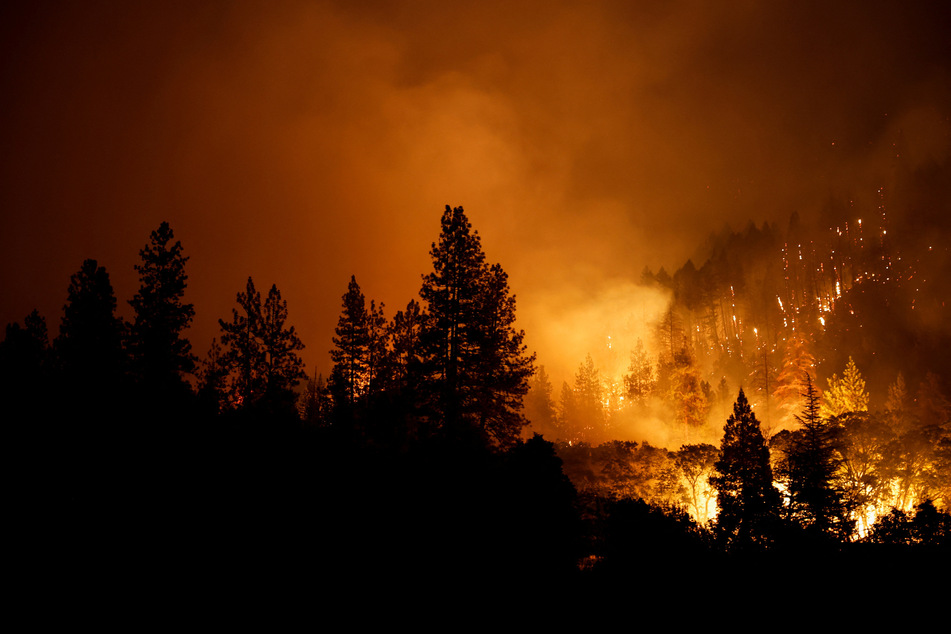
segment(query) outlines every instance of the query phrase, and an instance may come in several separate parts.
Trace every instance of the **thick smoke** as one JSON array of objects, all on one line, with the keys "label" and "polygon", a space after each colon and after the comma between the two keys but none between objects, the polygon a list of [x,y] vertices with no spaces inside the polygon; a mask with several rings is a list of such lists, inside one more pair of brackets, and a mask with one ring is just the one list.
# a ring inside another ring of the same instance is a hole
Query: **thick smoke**
[{"label": "thick smoke", "polygon": [[936,2],[910,8],[863,3],[635,3],[504,2],[458,7],[451,3],[195,3],[70,4],[3,10],[0,129],[6,150],[0,164],[0,290],[3,322],[18,320],[38,306],[55,330],[69,277],[85,257],[95,257],[111,271],[121,305],[135,290],[135,254],[159,222],[168,219],[189,254],[189,294],[198,312],[191,339],[202,353],[250,273],[261,288],[277,282],[306,345],[307,364],[326,373],[331,335],[350,274],[392,314],[417,293],[444,204],[465,206],[491,260],[501,262],[519,299],[519,321],[552,377],[568,379],[586,353],[605,355],[606,336],[616,337],[621,358],[662,306],[663,298],[632,287],[643,266],[678,268],[712,230],[768,220],[784,224],[794,210],[817,220],[830,199],[868,198],[896,167],[891,151],[898,146],[906,171],[947,169],[949,151],[948,10]]}]

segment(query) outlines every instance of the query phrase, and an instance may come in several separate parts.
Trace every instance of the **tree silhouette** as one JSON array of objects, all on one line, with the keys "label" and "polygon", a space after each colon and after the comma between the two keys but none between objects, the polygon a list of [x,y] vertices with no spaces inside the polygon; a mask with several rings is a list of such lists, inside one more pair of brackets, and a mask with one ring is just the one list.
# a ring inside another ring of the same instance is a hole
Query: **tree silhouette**
[{"label": "tree silhouette", "polygon": [[51,405],[43,396],[48,389],[50,373],[48,332],[45,320],[35,309],[25,318],[23,326],[18,323],[8,324],[5,330],[5,337],[0,344],[0,409],[6,421],[16,423],[28,417],[34,419]]},{"label": "tree silhouette", "polygon": [[934,547],[943,548],[946,554],[951,546],[951,514],[939,511],[931,500],[927,500],[915,506],[916,514],[911,518],[906,512],[893,507],[890,513],[879,517],[870,531],[868,541],[875,543],[912,547]]},{"label": "tree silhouette", "polygon": [[[672,302],[665,311],[661,318],[654,326],[654,330],[658,344],[658,349],[662,351],[660,356],[671,358],[676,354],[678,349],[685,344],[686,340],[681,320]],[[660,272],[664,272],[662,268]]]},{"label": "tree silhouette", "polygon": [[220,412],[223,405],[227,403],[229,395],[228,390],[228,380],[231,373],[230,361],[226,352],[216,338],[213,338],[207,355],[198,368],[198,385],[197,396],[202,407],[211,414],[216,414]]},{"label": "tree silhouette", "polygon": [[183,254],[181,242],[174,240],[174,235],[167,222],[162,222],[158,229],[150,233],[150,241],[140,252],[141,263],[135,266],[140,280],[139,290],[130,302],[135,314],[130,330],[129,344],[134,371],[138,378],[148,389],[163,391],[175,386],[183,387],[182,374],[194,372],[196,359],[191,352],[191,344],[182,334],[194,317],[194,305],[182,301],[186,287],[185,263],[189,260]]},{"label": "tree silhouette", "polygon": [[264,396],[265,386],[262,368],[264,359],[263,344],[260,338],[261,324],[261,295],[255,288],[252,279],[249,275],[245,291],[237,294],[236,301],[240,309],[232,309],[232,319],[230,323],[219,319],[222,346],[226,348],[224,359],[230,370],[229,395],[230,406],[235,407],[246,406]]},{"label": "tree silhouette", "polygon": [[478,423],[500,446],[511,446],[519,439],[522,429],[527,423],[522,413],[523,399],[528,390],[528,382],[534,371],[535,354],[527,355],[527,347],[523,344],[524,332],[515,329],[515,297],[510,294],[507,275],[498,264],[493,264],[483,272],[479,304],[479,337],[477,363],[478,401]]},{"label": "tree silhouette", "polygon": [[35,309],[25,318],[23,327],[18,323],[8,324],[5,331],[5,338],[0,344],[0,382],[6,390],[11,387],[11,383],[25,387],[28,381],[37,381],[46,363],[49,348],[48,333],[45,319]]},{"label": "tree silhouette", "polygon": [[530,387],[525,399],[525,408],[526,418],[530,421],[531,427],[543,436],[554,438],[558,433],[555,406],[552,396],[552,385],[544,366],[539,366],[530,383]]},{"label": "tree silhouette", "polygon": [[297,353],[305,348],[293,326],[287,326],[288,311],[287,302],[283,300],[277,286],[272,284],[263,307],[263,318],[261,322],[261,335],[264,352],[264,367],[267,397],[272,404],[280,403],[284,407],[291,407],[295,400],[294,390],[302,379],[306,378],[303,361]]},{"label": "tree silhouette", "polygon": [[422,310],[419,302],[414,299],[409,301],[405,309],[396,313],[387,330],[387,335],[391,346],[388,359],[388,369],[387,396],[385,404],[387,423],[395,436],[394,441],[404,443],[419,436],[419,424],[424,417],[425,393],[422,372],[423,364],[421,336],[427,316]]},{"label": "tree silhouette", "polygon": [[402,393],[410,389],[411,379],[418,375],[421,360],[420,337],[426,316],[416,300],[410,300],[405,310],[397,312],[390,325],[389,336],[392,346],[392,381],[397,392]]},{"label": "tree silhouette", "polygon": [[369,383],[369,349],[368,316],[365,303],[365,298],[353,275],[343,298],[343,305],[333,339],[334,348],[329,352],[334,365],[330,377],[330,386],[336,405],[352,410],[365,392]]},{"label": "tree silhouette", "polygon": [[53,345],[68,381],[83,385],[94,383],[102,385],[116,385],[124,369],[124,353],[122,345],[124,330],[122,321],[114,315],[117,303],[108,273],[95,260],[87,259],[83,263],[79,271],[72,276],[59,334]]},{"label": "tree silhouette", "polygon": [[53,487],[46,492],[65,505],[62,511],[75,518],[76,534],[92,540],[102,539],[106,518],[131,517],[134,504],[142,499],[142,471],[153,462],[147,459],[152,446],[141,443],[146,425],[130,425],[130,408],[144,405],[130,400],[126,376],[127,363],[123,347],[124,325],[115,315],[116,300],[108,273],[94,260],[88,259],[72,277],[58,337],[53,344],[58,363],[57,392],[49,422],[56,432],[50,439],[46,468],[58,476]]},{"label": "tree silhouette", "polygon": [[576,401],[575,394],[568,382],[564,381],[561,388],[558,406],[556,413],[556,419],[559,430],[559,438],[571,443],[575,443],[580,442],[580,424],[578,420],[578,406]]},{"label": "tree silhouette", "polygon": [[450,434],[478,433],[503,446],[509,446],[516,440],[526,422],[520,410],[533,368],[534,355],[528,355],[522,341],[524,333],[514,329],[515,302],[509,291],[506,275],[499,265],[487,266],[478,233],[473,231],[462,207],[451,208],[447,205],[441,221],[439,241],[431,246],[434,271],[424,276],[420,296],[427,304],[428,318],[421,334],[421,344],[425,361],[423,375],[433,417]]},{"label": "tree silhouette", "polygon": [[603,390],[600,372],[596,367],[590,354],[587,354],[584,362],[580,364],[575,377],[575,385],[573,395],[575,420],[573,431],[579,441],[589,443],[599,440],[604,431],[606,420],[603,401]]},{"label": "tree silhouette", "polygon": [[287,306],[276,286],[272,285],[264,304],[250,276],[245,291],[237,293],[236,300],[241,310],[233,309],[232,322],[219,321],[222,344],[228,348],[224,358],[231,371],[230,392],[230,406],[245,407],[263,402],[268,408],[292,409],[295,401],[294,389],[305,376],[302,361],[297,353],[304,348],[293,326],[287,327]]},{"label": "tree silhouette", "polygon": [[850,520],[840,477],[841,455],[838,448],[840,431],[837,425],[820,415],[819,397],[813,385],[811,378],[807,375],[803,396],[805,404],[801,415],[797,415],[796,419],[802,428],[792,434],[784,468],[788,481],[791,515],[808,529],[840,538],[846,538],[851,535],[855,522]]},{"label": "tree silhouette", "polygon": [[390,330],[382,311],[382,304],[379,309],[372,300],[368,311],[364,296],[354,276],[351,276],[347,291],[342,298],[342,310],[333,339],[334,347],[330,352],[334,365],[330,376],[329,387],[334,401],[334,415],[338,422],[352,424],[359,418],[366,418],[371,407],[385,390],[390,366],[390,353],[389,348]]},{"label": "tree silhouette", "polygon": [[716,475],[710,478],[711,485],[716,489],[719,512],[717,519],[717,531],[729,547],[742,549],[752,546],[766,546],[771,541],[773,528],[779,516],[780,498],[778,490],[773,486],[769,452],[758,422],[741,388],[734,406],[733,413],[726,422],[719,458],[715,463]]}]

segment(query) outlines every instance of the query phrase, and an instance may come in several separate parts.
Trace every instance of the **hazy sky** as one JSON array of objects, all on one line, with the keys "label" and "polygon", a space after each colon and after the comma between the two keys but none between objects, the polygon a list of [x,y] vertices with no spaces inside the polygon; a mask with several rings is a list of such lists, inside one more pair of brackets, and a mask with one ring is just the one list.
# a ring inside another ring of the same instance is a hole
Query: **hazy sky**
[{"label": "hazy sky", "polygon": [[707,1],[507,2],[5,2],[0,14],[0,323],[21,320],[35,306],[56,334],[69,280],[85,258],[95,258],[110,271],[123,316],[138,283],[132,267],[151,230],[167,219],[190,257],[188,297],[198,310],[191,338],[201,356],[250,274],[261,290],[277,282],[304,342],[307,364],[326,372],[333,328],[352,273],[369,297],[386,302],[388,317],[417,295],[444,205],[464,206],[491,260],[501,262],[517,295],[520,323],[543,363],[577,365],[605,321],[635,328],[664,301],[631,288],[644,266],[678,268],[714,229],[754,221],[786,222],[792,210],[813,218],[831,198],[855,198],[859,211],[894,168],[896,152],[907,168],[948,164],[951,153],[951,6],[946,2],[711,2]]}]

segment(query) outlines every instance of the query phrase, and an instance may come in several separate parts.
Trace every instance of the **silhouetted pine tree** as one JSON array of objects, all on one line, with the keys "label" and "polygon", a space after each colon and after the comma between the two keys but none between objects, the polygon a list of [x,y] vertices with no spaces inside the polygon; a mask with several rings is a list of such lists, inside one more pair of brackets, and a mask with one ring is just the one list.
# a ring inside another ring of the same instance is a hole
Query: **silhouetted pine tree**
[{"label": "silhouetted pine tree", "polygon": [[774,487],[768,449],[759,424],[741,388],[733,409],[733,413],[726,422],[719,458],[715,463],[716,475],[710,478],[710,483],[717,491],[717,501],[719,509],[717,520],[717,531],[729,547],[742,549],[751,546],[766,546],[771,540],[771,534],[779,517],[780,499],[778,490]]},{"label": "silhouetted pine tree", "polygon": [[353,275],[342,299],[342,311],[332,340],[335,347],[329,352],[334,365],[331,372],[329,384],[338,413],[344,409],[351,413],[366,392],[369,385],[369,347],[368,316],[364,295]]},{"label": "silhouetted pine tree", "polygon": [[40,467],[54,470],[56,482],[47,493],[75,528],[69,538],[75,539],[91,552],[115,552],[131,534],[118,535],[112,530],[120,520],[136,523],[134,507],[145,500],[142,473],[152,461],[143,460],[142,426],[131,423],[130,410],[144,404],[129,402],[126,375],[127,364],[123,347],[124,329],[122,321],[115,316],[116,300],[108,273],[94,260],[88,259],[72,277],[60,329],[54,348],[60,365],[56,387],[49,464]]},{"label": "silhouetted pine tree", "polygon": [[287,305],[276,286],[272,285],[264,304],[249,276],[245,292],[238,292],[236,300],[242,310],[233,309],[232,322],[218,321],[222,332],[221,343],[228,348],[224,358],[231,371],[230,406],[238,408],[258,405],[289,415],[293,413],[296,399],[294,389],[305,376],[302,361],[297,353],[304,347],[292,326],[287,326]]},{"label": "silhouetted pine tree", "polygon": [[39,422],[49,419],[49,410],[53,405],[48,397],[50,387],[51,371],[49,361],[49,343],[45,319],[35,309],[25,319],[22,327],[18,322],[6,325],[4,340],[0,344],[0,416],[16,434],[27,433],[33,435],[44,426]]},{"label": "silhouetted pine tree", "polygon": [[198,385],[197,394],[200,406],[206,412],[210,414],[220,413],[222,407],[228,404],[229,390],[228,380],[231,373],[230,361],[226,352],[217,340],[213,337],[208,353],[198,369]]},{"label": "silhouetted pine tree", "polygon": [[266,396],[272,407],[279,406],[286,413],[292,412],[296,398],[295,390],[301,380],[306,378],[303,361],[297,353],[305,348],[296,333],[295,327],[287,325],[288,312],[286,303],[276,285],[272,284],[263,306],[261,326],[261,335],[264,352],[264,369],[266,380]]},{"label": "silhouetted pine tree", "polygon": [[421,348],[420,339],[424,323],[427,317],[416,300],[410,300],[405,310],[397,312],[392,321],[389,328],[389,338],[392,344],[392,370],[391,379],[395,390],[401,394],[415,387],[413,384],[418,376],[421,360]]},{"label": "silhouetted pine tree", "polygon": [[229,368],[228,405],[239,408],[250,404],[263,396],[265,387],[262,369],[264,359],[263,344],[260,338],[261,323],[261,298],[249,275],[245,291],[237,293],[236,301],[240,309],[232,309],[232,319],[229,323],[219,319],[222,346],[226,349],[224,360]]},{"label": "silhouetted pine tree", "polygon": [[117,303],[108,273],[95,260],[86,259],[77,273],[72,276],[59,334],[54,343],[56,353],[67,381],[77,387],[90,384],[116,386],[125,368],[125,355],[122,345],[124,330],[123,323],[115,314]]},{"label": "silhouetted pine tree", "polygon": [[524,332],[515,329],[515,297],[510,294],[507,275],[498,264],[493,264],[483,273],[482,288],[479,297],[479,339],[477,363],[477,374],[479,389],[477,400],[479,427],[502,446],[510,446],[519,439],[522,429],[527,423],[522,413],[523,399],[528,390],[528,381],[534,371],[535,354],[528,355],[526,347],[523,343]]},{"label": "silhouetted pine tree", "polygon": [[425,392],[419,388],[423,382],[423,362],[421,340],[423,328],[427,317],[416,300],[410,300],[404,310],[397,312],[388,327],[388,337],[390,344],[386,407],[387,424],[392,430],[394,444],[404,444],[420,436],[419,422],[425,418]]},{"label": "silhouetted pine tree", "polygon": [[356,425],[364,435],[379,413],[372,411],[380,401],[387,386],[390,363],[389,339],[391,334],[381,308],[371,301],[369,310],[359,285],[352,275],[347,291],[342,298],[342,310],[333,339],[334,347],[330,352],[334,365],[330,375],[329,388],[333,398],[333,415],[335,422],[346,425]]},{"label": "silhouetted pine tree", "polygon": [[499,265],[487,266],[478,233],[473,230],[462,208],[446,208],[441,221],[439,241],[431,246],[434,271],[424,276],[420,296],[427,304],[428,318],[421,334],[424,363],[423,374],[433,421],[452,435],[478,433],[502,446],[512,445],[526,422],[521,413],[521,401],[528,388],[528,379],[533,369],[534,355],[528,355],[522,341],[524,333],[514,328],[515,302],[509,291],[506,276]]},{"label": "silhouetted pine tree", "polygon": [[35,309],[25,318],[23,327],[18,322],[6,325],[5,338],[0,344],[0,390],[12,397],[17,397],[22,389],[39,388],[41,377],[47,364],[49,348],[48,333],[45,319]]},{"label": "silhouetted pine tree", "polygon": [[820,416],[819,396],[813,385],[811,377],[807,375],[805,389],[803,393],[804,407],[801,415],[795,416],[802,428],[792,434],[784,468],[788,481],[791,516],[809,529],[844,539],[850,536],[854,527],[854,521],[850,520],[839,474],[841,459],[837,446],[839,429],[831,420]]},{"label": "silhouetted pine tree", "polygon": [[530,383],[530,388],[525,399],[525,413],[533,429],[543,436],[550,438],[558,438],[558,433],[555,406],[552,396],[552,385],[544,366],[539,366]]},{"label": "silhouetted pine tree", "polygon": [[129,346],[134,375],[148,391],[166,393],[170,390],[187,388],[181,375],[194,372],[196,359],[191,352],[191,343],[182,335],[194,317],[194,305],[182,301],[186,287],[185,263],[189,260],[183,254],[181,242],[174,240],[174,235],[167,222],[163,222],[150,236],[150,242],[140,251],[141,263],[135,266],[140,280],[139,290],[130,302],[135,314],[129,333]]}]

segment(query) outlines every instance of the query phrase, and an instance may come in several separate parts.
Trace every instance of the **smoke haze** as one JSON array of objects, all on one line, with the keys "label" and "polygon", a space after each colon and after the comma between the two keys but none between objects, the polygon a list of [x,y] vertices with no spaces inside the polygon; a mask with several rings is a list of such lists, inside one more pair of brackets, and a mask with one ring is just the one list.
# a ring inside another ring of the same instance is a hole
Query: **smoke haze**
[{"label": "smoke haze", "polygon": [[[875,189],[892,185],[896,169],[947,174],[951,146],[948,6],[944,3],[820,2],[616,2],[483,2],[461,7],[438,2],[124,3],[9,3],[0,12],[0,211],[0,322],[17,321],[38,307],[55,333],[70,276],[88,256],[108,267],[122,309],[137,287],[133,265],[151,230],[167,219],[190,257],[188,296],[198,312],[190,337],[202,355],[250,274],[260,289],[277,283],[304,342],[307,365],[327,374],[331,339],[349,277],[354,274],[368,297],[385,303],[388,318],[417,294],[444,205],[464,206],[491,260],[502,264],[518,297],[519,324],[558,388],[590,351],[600,367],[625,363],[632,345],[665,304],[664,296],[633,286],[644,266],[678,268],[714,230],[768,220],[784,226],[793,211],[815,220],[829,211],[829,201],[851,201],[855,213],[875,209]],[[894,192],[892,212],[930,232],[945,227],[946,181],[943,196],[934,191]],[[607,336],[617,339],[617,360],[607,348]]]}]

